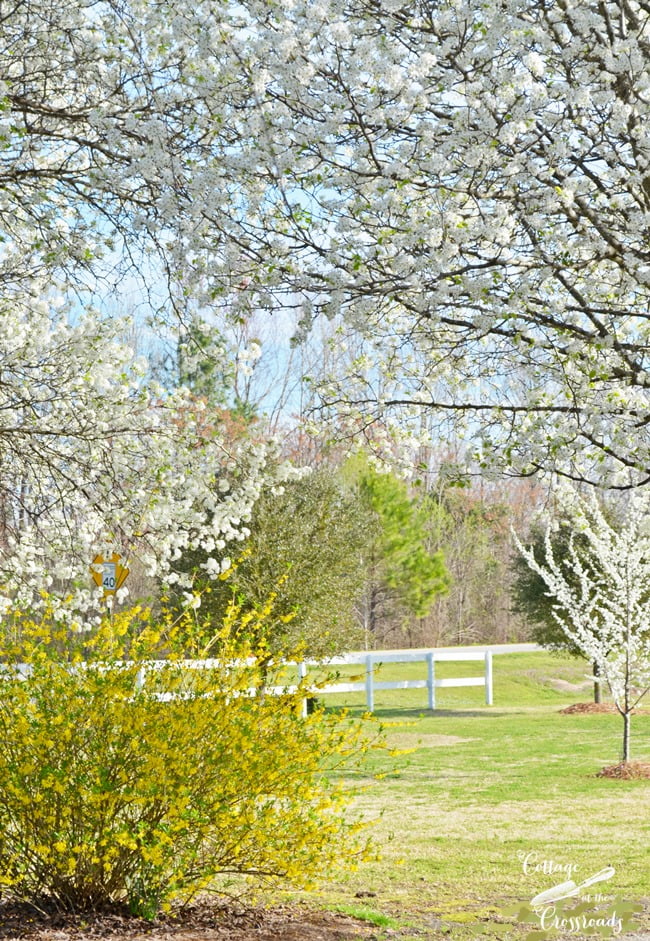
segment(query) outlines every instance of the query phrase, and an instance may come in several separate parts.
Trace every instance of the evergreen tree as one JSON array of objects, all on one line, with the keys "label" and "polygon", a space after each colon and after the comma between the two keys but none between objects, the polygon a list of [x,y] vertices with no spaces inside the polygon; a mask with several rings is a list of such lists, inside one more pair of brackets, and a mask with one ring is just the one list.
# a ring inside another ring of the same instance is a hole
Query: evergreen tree
[{"label": "evergreen tree", "polygon": [[380,472],[364,461],[357,461],[351,464],[357,476],[357,487],[361,501],[374,519],[373,533],[366,552],[366,583],[361,612],[367,642],[372,634],[377,636],[387,620],[412,615],[421,618],[428,613],[436,597],[449,589],[449,577],[442,553],[428,549],[427,511],[409,492],[407,484],[391,472]]},{"label": "evergreen tree", "polygon": [[177,342],[177,377],[179,386],[186,386],[197,398],[202,399],[209,405],[223,407],[227,404],[228,392],[232,386],[232,369],[229,365],[227,342],[218,328],[202,323],[194,322],[183,331]]}]

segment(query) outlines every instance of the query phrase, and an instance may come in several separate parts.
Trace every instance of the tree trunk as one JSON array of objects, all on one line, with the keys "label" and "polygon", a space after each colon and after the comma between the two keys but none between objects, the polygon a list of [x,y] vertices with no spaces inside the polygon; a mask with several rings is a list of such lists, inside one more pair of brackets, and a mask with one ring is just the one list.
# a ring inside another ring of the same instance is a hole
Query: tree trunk
[{"label": "tree trunk", "polygon": [[269,674],[271,658],[267,657],[259,661],[259,680],[256,691],[256,694],[262,702],[265,700]]},{"label": "tree trunk", "polygon": [[601,703],[601,685],[599,681],[601,674],[599,666],[597,662],[593,662],[592,666],[592,670],[594,679],[594,703]]},{"label": "tree trunk", "polygon": [[630,736],[631,714],[629,711],[623,714],[624,727],[623,744],[623,762],[627,763],[630,759]]},{"label": "tree trunk", "polygon": [[379,608],[379,591],[376,587],[371,587],[370,592],[369,617],[369,627],[370,633],[373,638],[373,647],[374,645],[374,640],[376,637],[378,624]]}]

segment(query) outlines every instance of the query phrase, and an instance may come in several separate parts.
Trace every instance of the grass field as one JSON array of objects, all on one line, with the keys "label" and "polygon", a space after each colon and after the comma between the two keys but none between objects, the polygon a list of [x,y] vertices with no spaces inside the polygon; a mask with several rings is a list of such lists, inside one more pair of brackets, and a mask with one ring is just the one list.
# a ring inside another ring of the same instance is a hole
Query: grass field
[{"label": "grass field", "polygon": [[[623,722],[618,715],[561,715],[560,708],[592,697],[584,663],[542,652],[494,657],[494,706],[486,707],[482,688],[441,689],[435,714],[426,711],[426,690],[378,691],[375,712],[385,725],[388,745],[409,754],[374,753],[359,778],[365,788],[355,801],[354,811],[370,822],[382,858],[324,886],[320,903],[353,914],[375,925],[377,936],[523,939],[597,936],[571,923],[567,932],[558,931],[547,913],[545,935],[533,933],[541,927],[537,914],[525,925],[520,909],[537,893],[572,878],[577,884],[607,866],[615,867],[614,877],[592,888],[582,907],[588,917],[621,915],[623,903],[648,903],[650,892],[650,781],[624,781],[595,777],[598,770],[619,760]],[[650,759],[650,713],[633,717],[632,757]],[[425,676],[423,663],[382,667],[381,680]],[[481,663],[440,664],[436,673],[441,676],[481,675]],[[363,695],[351,693],[345,701],[354,714],[363,712]],[[633,916],[634,931],[650,927],[647,911]],[[326,697],[328,709],[345,704]],[[624,926],[620,938],[633,930]]]}]

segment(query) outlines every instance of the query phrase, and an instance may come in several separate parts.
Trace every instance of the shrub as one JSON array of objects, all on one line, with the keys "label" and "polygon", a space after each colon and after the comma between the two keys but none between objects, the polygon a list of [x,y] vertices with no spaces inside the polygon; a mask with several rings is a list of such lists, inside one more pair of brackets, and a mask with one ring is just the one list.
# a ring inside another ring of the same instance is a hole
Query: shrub
[{"label": "shrub", "polygon": [[[256,660],[244,662],[254,651],[235,644],[238,612],[231,608],[218,638],[221,659],[208,670],[186,669],[176,627],[155,630],[146,611],[137,609],[104,621],[91,635],[80,635],[76,647],[61,643],[61,634],[53,618],[20,621],[20,648],[4,647],[0,679],[0,887],[4,893],[32,900],[47,898],[63,909],[86,910],[126,902],[133,912],[150,918],[174,900],[186,900],[209,886],[219,874],[233,873],[262,878],[283,877],[302,884],[332,862],[366,851],[357,826],[344,820],[345,791],[329,782],[324,772],[364,750],[359,728],[319,711],[305,718],[300,716],[301,691],[278,696],[249,694],[250,688],[263,689]],[[157,658],[155,669],[150,666],[142,683],[142,666]],[[17,658],[26,666],[16,670]]]}]

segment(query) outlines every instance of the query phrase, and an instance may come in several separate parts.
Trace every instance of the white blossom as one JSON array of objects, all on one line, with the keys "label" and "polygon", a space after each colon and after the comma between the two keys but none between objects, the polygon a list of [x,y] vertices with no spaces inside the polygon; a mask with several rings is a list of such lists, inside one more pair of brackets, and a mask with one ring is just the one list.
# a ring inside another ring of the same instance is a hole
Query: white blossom
[{"label": "white blossom", "polygon": [[575,534],[581,534],[584,543],[579,547],[572,538],[567,559],[562,562],[555,557],[550,526],[546,532],[544,562],[540,562],[517,540],[519,549],[530,566],[543,580],[555,607],[555,617],[567,637],[598,670],[625,722],[623,757],[629,759],[629,725],[631,713],[650,688],[650,494],[647,490],[639,491],[629,498],[623,519],[617,525],[609,520],[595,497],[583,499],[575,491],[565,490],[558,495],[559,511]]}]

